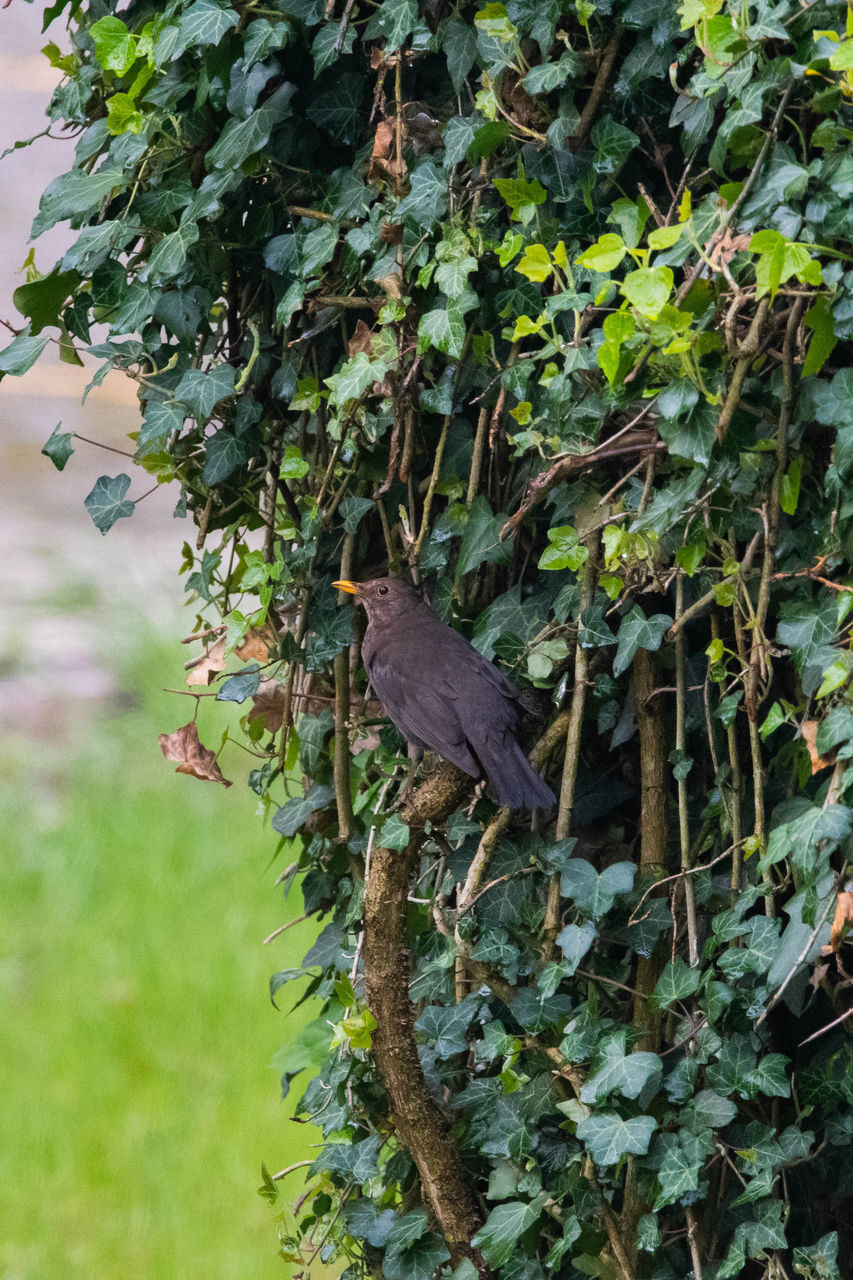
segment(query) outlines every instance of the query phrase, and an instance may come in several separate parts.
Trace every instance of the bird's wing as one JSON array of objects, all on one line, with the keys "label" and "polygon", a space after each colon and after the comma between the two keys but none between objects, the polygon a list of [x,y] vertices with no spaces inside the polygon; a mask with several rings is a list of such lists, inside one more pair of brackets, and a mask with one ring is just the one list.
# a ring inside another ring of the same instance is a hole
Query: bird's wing
[{"label": "bird's wing", "polygon": [[389,663],[380,649],[369,654],[365,660],[370,681],[391,720],[408,741],[426,746],[473,777],[480,777],[480,765],[470,749],[458,715],[453,688],[449,682],[433,670],[427,674],[408,665],[404,670],[398,663]]}]

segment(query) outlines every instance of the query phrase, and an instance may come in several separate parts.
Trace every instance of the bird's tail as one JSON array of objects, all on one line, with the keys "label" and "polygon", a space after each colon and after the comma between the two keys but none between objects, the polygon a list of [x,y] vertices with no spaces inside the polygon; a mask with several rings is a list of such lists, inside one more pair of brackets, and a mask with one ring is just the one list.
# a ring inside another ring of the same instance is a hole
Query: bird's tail
[{"label": "bird's tail", "polygon": [[551,789],[534,770],[521,748],[511,735],[507,734],[498,750],[487,749],[479,751],[479,758],[500,805],[516,809],[525,807],[531,810],[536,807],[549,808],[557,802]]}]

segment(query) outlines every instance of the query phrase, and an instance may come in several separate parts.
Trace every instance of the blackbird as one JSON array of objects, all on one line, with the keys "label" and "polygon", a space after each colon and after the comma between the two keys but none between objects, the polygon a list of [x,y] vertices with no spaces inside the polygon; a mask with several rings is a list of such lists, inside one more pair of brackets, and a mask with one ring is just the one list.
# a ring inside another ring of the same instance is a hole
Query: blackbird
[{"label": "blackbird", "polygon": [[487,776],[499,803],[512,809],[546,807],[556,803],[552,791],[533,769],[515,738],[519,692],[512,683],[460,634],[440,620],[410,585],[389,577],[359,583],[345,580],[332,585],[354,596],[366,608],[368,623],[362,647],[362,658],[372,686],[396,728],[405,736],[415,760],[421,759],[424,749],[431,749],[473,777]]}]

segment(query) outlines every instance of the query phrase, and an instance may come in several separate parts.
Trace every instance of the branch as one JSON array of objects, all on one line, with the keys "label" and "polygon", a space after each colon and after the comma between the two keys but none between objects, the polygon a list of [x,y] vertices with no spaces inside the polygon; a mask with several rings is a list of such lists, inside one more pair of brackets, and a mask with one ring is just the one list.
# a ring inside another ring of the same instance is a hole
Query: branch
[{"label": "branch", "polygon": [[409,968],[406,929],[407,901],[411,877],[420,850],[427,837],[424,825],[444,822],[469,792],[472,781],[454,766],[444,763],[415,792],[410,802],[402,807],[402,816],[412,829],[409,844],[404,851],[375,848],[364,894],[364,971],[367,1002],[377,1024],[373,1037],[373,1060],[389,1094],[391,1115],[398,1134],[417,1166],[423,1195],[449,1248],[454,1268],[466,1257],[475,1265],[481,1280],[488,1280],[492,1273],[470,1241],[483,1219],[471,1176],[448,1132],[448,1124],[428,1088],[420,1062],[414,1032],[414,1013],[409,994]]},{"label": "branch", "polygon": [[635,438],[609,448],[610,441],[606,441],[588,453],[567,455],[558,459],[548,468],[530,481],[527,494],[518,510],[504,525],[499,534],[501,540],[513,534],[532,507],[544,499],[551,490],[563,482],[571,473],[613,458],[639,453],[647,453],[666,450],[667,445],[651,432],[637,432]]}]

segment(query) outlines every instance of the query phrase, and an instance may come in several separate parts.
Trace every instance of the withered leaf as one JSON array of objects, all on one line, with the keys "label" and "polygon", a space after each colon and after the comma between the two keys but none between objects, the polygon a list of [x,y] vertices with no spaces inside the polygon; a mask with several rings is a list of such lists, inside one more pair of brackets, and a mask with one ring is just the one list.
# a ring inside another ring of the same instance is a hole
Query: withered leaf
[{"label": "withered leaf", "polygon": [[348,353],[350,357],[354,356],[359,353],[363,353],[370,354],[372,342],[372,332],[370,328],[363,319],[358,319],[355,329],[348,343]]},{"label": "withered leaf", "polygon": [[817,749],[816,741],[820,723],[814,720],[806,720],[801,723],[800,728],[801,735],[806,744],[811,763],[811,771],[813,775],[832,764],[834,759],[821,756]]},{"label": "withered leaf", "polygon": [[205,780],[220,783],[227,787],[233,784],[224,778],[216,761],[215,753],[201,744],[195,722],[191,722],[170,734],[157,735],[160,747],[166,759],[179,761],[176,772],[187,774]]},{"label": "withered leaf", "polygon": [[396,126],[394,121],[380,120],[376,128],[368,173],[368,181],[375,181],[384,175],[397,179],[402,178],[407,172],[406,162],[401,156],[398,162],[396,155]]},{"label": "withered leaf", "polygon": [[830,941],[830,950],[836,952],[840,949],[844,941],[845,932],[853,925],[853,892],[843,891],[838,894],[836,911],[831,928]]},{"label": "withered leaf", "polygon": [[285,690],[276,680],[266,680],[261,683],[257,692],[252,699],[252,707],[247,715],[250,723],[264,716],[266,730],[272,733],[276,732],[282,724],[285,701]]},{"label": "withered leaf", "polygon": [[224,637],[203,653],[189,672],[186,678],[186,683],[191,686],[208,686],[216,676],[226,667],[226,641]]},{"label": "withered leaf", "polygon": [[267,627],[260,630],[254,629],[249,630],[244,640],[234,651],[237,657],[243,662],[256,661],[265,663],[269,660],[270,648],[273,642],[272,634]]}]

